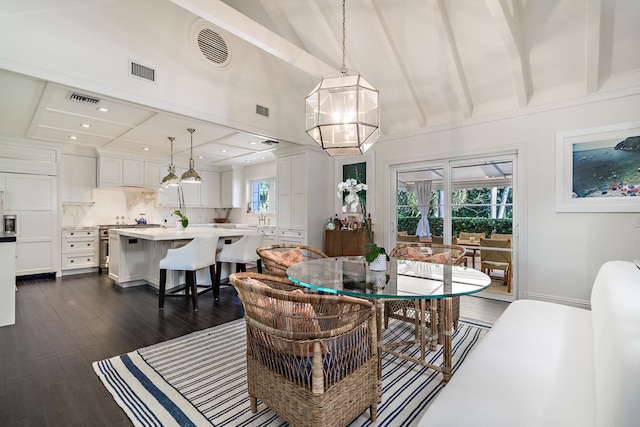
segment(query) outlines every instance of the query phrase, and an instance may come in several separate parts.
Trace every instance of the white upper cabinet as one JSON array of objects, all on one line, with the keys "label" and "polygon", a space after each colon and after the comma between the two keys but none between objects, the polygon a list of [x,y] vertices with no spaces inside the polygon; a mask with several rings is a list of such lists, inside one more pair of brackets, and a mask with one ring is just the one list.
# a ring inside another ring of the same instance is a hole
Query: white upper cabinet
[{"label": "white upper cabinet", "polygon": [[221,207],[234,208],[242,207],[241,206],[242,182],[241,184],[242,175],[240,171],[236,170],[229,170],[221,173],[220,183],[220,199]]},{"label": "white upper cabinet", "polygon": [[123,185],[123,159],[114,157],[103,156],[99,156],[98,187]]},{"label": "white upper cabinet", "polygon": [[206,207],[217,208],[221,206],[221,182],[220,173],[216,172],[200,171],[200,174],[202,178],[202,182],[200,192],[200,201],[202,207]]},{"label": "white upper cabinet", "polygon": [[123,159],[123,185],[132,186],[143,186],[144,182],[144,162],[140,160]]},{"label": "white upper cabinet", "polygon": [[108,155],[100,154],[97,159],[98,163],[98,187],[121,186],[125,186],[148,187],[154,189],[159,187],[162,176],[162,165],[154,162],[150,162],[140,159],[123,158],[116,155],[106,154]]},{"label": "white upper cabinet", "polygon": [[63,154],[62,157],[63,166],[62,171],[62,195],[61,200],[63,204],[90,204],[95,203],[95,194],[97,174],[97,163],[95,157],[67,154]]}]

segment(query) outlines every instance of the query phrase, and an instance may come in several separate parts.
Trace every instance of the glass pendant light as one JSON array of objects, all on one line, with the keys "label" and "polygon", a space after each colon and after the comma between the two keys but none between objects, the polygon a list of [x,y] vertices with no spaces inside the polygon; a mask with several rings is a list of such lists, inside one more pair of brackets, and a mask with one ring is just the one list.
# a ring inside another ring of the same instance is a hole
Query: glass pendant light
[{"label": "glass pendant light", "polygon": [[180,181],[183,183],[201,183],[202,181],[200,175],[196,172],[194,168],[193,151],[193,133],[196,129],[190,128],[187,129],[191,136],[191,148],[189,164],[189,170],[185,171],[182,175]]},{"label": "glass pendant light", "polygon": [[177,186],[179,183],[179,179],[175,172],[175,166],[173,162],[173,145],[174,137],[167,137],[170,141],[171,147],[171,153],[170,151],[171,158],[168,170],[169,173],[162,179],[161,184],[161,188],[163,189],[170,186]]},{"label": "glass pendant light", "polygon": [[351,155],[357,155],[362,154],[375,143],[379,136],[379,92],[362,77],[358,72],[347,69],[345,63],[346,29],[345,10],[345,0],[343,0],[343,13],[342,66],[337,72],[324,78],[312,91],[306,98],[306,131],[330,156]]}]

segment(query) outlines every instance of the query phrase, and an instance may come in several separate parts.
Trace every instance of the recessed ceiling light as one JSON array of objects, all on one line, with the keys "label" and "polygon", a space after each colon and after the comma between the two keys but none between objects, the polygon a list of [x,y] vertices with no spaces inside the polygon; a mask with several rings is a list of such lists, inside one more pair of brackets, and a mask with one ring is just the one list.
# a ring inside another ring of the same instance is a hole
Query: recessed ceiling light
[{"label": "recessed ceiling light", "polygon": [[73,140],[77,140],[79,138],[76,136],[72,135],[68,137],[70,138],[69,139]]},{"label": "recessed ceiling light", "polygon": [[204,159],[204,156],[198,156],[198,159]]},{"label": "recessed ceiling light", "polygon": [[151,149],[148,147],[144,147],[143,149],[144,151],[148,151]]},{"label": "recessed ceiling light", "polygon": [[108,112],[109,110],[108,108],[104,107],[98,107],[97,110],[101,112]]},{"label": "recessed ceiling light", "polygon": [[250,160],[245,160],[245,163],[249,163],[252,161]]},{"label": "recessed ceiling light", "polygon": [[250,145],[257,145],[257,142],[250,142]]},{"label": "recessed ceiling light", "polygon": [[86,123],[82,123],[80,126],[84,128],[90,128],[91,126],[91,125]]},{"label": "recessed ceiling light", "polygon": [[260,157],[261,160],[266,160],[266,157]]},{"label": "recessed ceiling light", "polygon": [[226,153],[228,151],[225,149],[219,150],[223,153]]}]

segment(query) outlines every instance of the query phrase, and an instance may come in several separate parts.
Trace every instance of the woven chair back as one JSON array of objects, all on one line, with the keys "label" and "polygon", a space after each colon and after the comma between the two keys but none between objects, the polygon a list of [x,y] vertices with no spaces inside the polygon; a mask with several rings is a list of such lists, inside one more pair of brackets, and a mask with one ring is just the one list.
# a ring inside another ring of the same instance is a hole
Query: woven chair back
[{"label": "woven chair back", "polygon": [[405,243],[396,245],[391,251],[390,256],[400,259],[408,259],[408,252],[410,247],[421,252],[425,258],[431,255],[435,255],[447,252],[451,252],[451,259],[450,264],[455,265],[462,265],[466,251],[465,247],[454,245],[437,244],[425,242],[418,243]]},{"label": "woven chair back", "polygon": [[269,274],[277,276],[286,277],[286,269],[294,263],[299,262],[328,257],[325,253],[318,249],[309,246],[288,244],[274,244],[276,245],[264,246],[256,249],[256,253],[260,256],[263,266]]}]

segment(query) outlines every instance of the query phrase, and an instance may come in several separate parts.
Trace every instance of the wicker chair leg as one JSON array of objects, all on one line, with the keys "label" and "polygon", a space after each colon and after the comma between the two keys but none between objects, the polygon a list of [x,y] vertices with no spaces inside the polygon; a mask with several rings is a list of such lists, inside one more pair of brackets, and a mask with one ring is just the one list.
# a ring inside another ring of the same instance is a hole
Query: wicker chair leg
[{"label": "wicker chair leg", "polygon": [[369,409],[370,411],[370,420],[371,422],[375,422],[377,417],[377,405],[373,404],[375,405],[371,405]]},{"label": "wicker chair leg", "polygon": [[251,395],[250,396],[250,404],[252,414],[257,412],[257,398]]}]

